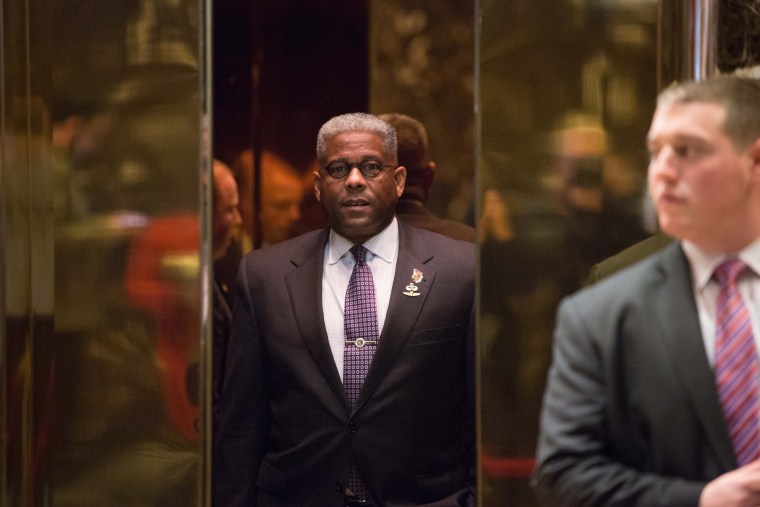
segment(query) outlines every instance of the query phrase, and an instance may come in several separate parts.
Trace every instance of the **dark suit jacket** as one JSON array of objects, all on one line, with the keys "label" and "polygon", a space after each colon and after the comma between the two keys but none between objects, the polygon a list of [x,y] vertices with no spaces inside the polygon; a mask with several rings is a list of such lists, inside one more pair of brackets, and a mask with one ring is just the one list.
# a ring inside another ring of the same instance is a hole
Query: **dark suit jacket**
[{"label": "dark suit jacket", "polygon": [[589,284],[594,283],[643,259],[667,246],[673,240],[662,232],[659,232],[651,236],[592,266],[587,282]]},{"label": "dark suit jacket", "polygon": [[559,310],[555,336],[553,365],[550,370],[541,419],[537,469],[533,481],[543,505],[695,506],[706,482],[736,467],[731,445],[714,384],[714,378],[705,353],[694,300],[689,266],[678,241],[630,268],[620,272],[564,300]]},{"label": "dark suit jacket", "polygon": [[476,231],[474,227],[451,220],[438,217],[431,211],[426,206],[422,201],[410,198],[402,198],[397,202],[396,213],[398,218],[411,226],[435,232],[449,237],[454,239],[472,242],[476,242]]},{"label": "dark suit jacket", "polygon": [[214,427],[218,424],[219,403],[221,395],[222,384],[224,377],[224,370],[229,336],[232,317],[232,312],[227,285],[214,278],[213,287],[213,367],[212,376],[213,380],[212,385],[213,389],[212,400]]},{"label": "dark suit jacket", "polygon": [[[420,505],[474,505],[474,371],[473,315],[475,258],[473,245],[399,223],[399,256],[388,312],[376,352],[355,409],[351,411],[328,343],[321,306],[321,284],[324,247],[328,231],[316,231],[251,253],[242,261],[236,286],[236,296],[224,387],[215,477],[216,505],[301,506],[342,506],[351,456],[364,479],[373,500],[383,506]],[[424,273],[417,298],[403,295],[415,267]]]}]

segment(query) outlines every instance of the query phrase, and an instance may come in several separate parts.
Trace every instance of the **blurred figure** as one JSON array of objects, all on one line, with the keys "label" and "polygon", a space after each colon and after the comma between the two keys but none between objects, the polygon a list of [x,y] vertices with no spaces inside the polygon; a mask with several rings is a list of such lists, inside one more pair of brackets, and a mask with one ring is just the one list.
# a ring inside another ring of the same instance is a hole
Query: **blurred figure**
[{"label": "blurred figure", "polygon": [[396,132],[398,144],[398,164],[407,168],[407,177],[406,184],[403,194],[397,203],[396,212],[398,218],[413,226],[433,231],[456,239],[475,242],[476,237],[474,228],[470,226],[436,216],[426,205],[427,200],[434,180],[436,164],[428,159],[428,137],[426,129],[423,124],[416,119],[407,115],[396,113],[386,113],[378,116],[383,120],[392,125]]},{"label": "blurred figure", "polygon": [[263,151],[259,163],[261,192],[259,197],[261,202],[257,212],[254,200],[254,158],[253,153],[251,149],[242,151],[233,164],[233,170],[238,186],[240,199],[239,208],[242,219],[242,227],[237,228],[225,255],[214,261],[215,279],[230,286],[234,284],[238,266],[243,255],[257,247],[275,244],[298,234],[296,227],[301,217],[301,204],[303,197],[303,184],[299,174],[292,165],[279,156],[269,151]]},{"label": "blurred figure", "polygon": [[647,138],[649,155],[648,184],[661,228],[675,240],[644,260],[563,300],[557,313],[553,359],[544,400],[534,485],[542,505],[697,506],[760,505],[760,393],[757,345],[760,301],[760,81],[722,76],[670,86],[660,94]]},{"label": "blurred figure", "polygon": [[258,221],[254,223],[254,158],[252,150],[245,150],[240,155],[234,165],[240,186],[243,229],[242,254],[250,251],[254,246],[250,234],[258,224],[261,228],[259,236],[262,246],[278,243],[293,236],[295,224],[301,219],[300,207],[303,198],[302,179],[293,166],[284,159],[270,151],[263,151],[259,163],[261,191],[259,195],[261,200]]},{"label": "blurred figure", "polygon": [[276,244],[293,236],[293,227],[301,219],[300,208],[303,195],[301,179],[298,173],[288,164],[281,159],[277,160],[272,154],[271,161],[269,156],[265,156],[262,166],[261,183],[262,189],[259,222],[262,232],[262,245]]},{"label": "blurred figure", "polygon": [[[526,414],[525,395],[530,376],[523,358],[527,357],[537,335],[536,323],[541,321],[528,307],[535,306],[533,295],[537,284],[538,274],[535,266],[538,255],[526,234],[518,235],[513,220],[513,212],[501,190],[492,188],[485,190],[481,199],[481,213],[478,220],[478,230],[481,265],[495,267],[480,279],[480,292],[489,296],[480,299],[480,317],[478,331],[480,356],[481,390],[495,395],[483,398],[481,409],[481,426],[483,432],[495,436],[481,450],[481,461],[485,475],[503,456],[509,456],[515,465],[520,456],[532,456],[534,439],[525,434],[524,425],[519,422]],[[522,467],[529,470],[532,460],[524,459]],[[505,432],[502,428],[512,428]]]},{"label": "blurred figure", "polygon": [[[239,209],[239,196],[236,182],[230,167],[218,160],[214,160],[213,171],[213,256],[215,261],[224,258],[231,243],[233,237],[242,223],[242,219]],[[229,288],[227,284],[215,276],[213,287],[213,404],[214,426],[216,426],[218,402],[224,376],[224,367],[232,313],[232,305]]]},{"label": "blurred figure", "polygon": [[126,277],[126,289],[129,300],[133,307],[143,310],[156,341],[156,361],[159,371],[163,400],[168,419],[174,428],[187,440],[193,442],[198,438],[197,418],[199,414],[198,383],[191,380],[193,365],[198,362],[199,352],[198,338],[200,331],[197,317],[200,307],[198,279],[200,240],[200,225],[197,213],[178,213],[153,218],[145,228],[136,235],[129,250]]},{"label": "blurred figure", "polygon": [[235,234],[243,222],[239,207],[239,191],[232,170],[225,164],[218,160],[214,160],[213,169],[213,254],[214,260],[222,258],[226,253]]}]

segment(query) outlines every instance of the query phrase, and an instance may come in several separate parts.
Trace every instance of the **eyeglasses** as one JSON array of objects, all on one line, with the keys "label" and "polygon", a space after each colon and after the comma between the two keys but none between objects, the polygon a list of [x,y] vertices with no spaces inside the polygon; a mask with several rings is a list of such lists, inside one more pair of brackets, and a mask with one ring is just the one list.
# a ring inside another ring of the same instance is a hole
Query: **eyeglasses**
[{"label": "eyeglasses", "polygon": [[344,179],[349,175],[353,167],[357,167],[360,171],[363,177],[371,179],[377,176],[384,167],[396,167],[395,165],[383,164],[377,161],[369,160],[358,163],[351,163],[341,160],[337,160],[330,163],[324,168],[331,177],[335,179]]}]

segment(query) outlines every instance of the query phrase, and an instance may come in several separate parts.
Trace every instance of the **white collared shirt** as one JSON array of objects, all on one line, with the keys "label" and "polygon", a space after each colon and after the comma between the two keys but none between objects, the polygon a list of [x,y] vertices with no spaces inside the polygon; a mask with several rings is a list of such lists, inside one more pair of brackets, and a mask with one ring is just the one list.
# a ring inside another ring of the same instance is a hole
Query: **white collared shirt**
[{"label": "white collared shirt", "polygon": [[[717,300],[719,292],[719,283],[712,278],[714,270],[729,256],[725,254],[714,254],[706,251],[687,241],[683,241],[682,245],[690,264],[692,276],[694,283],[694,296],[696,301],[705,349],[710,366],[714,364],[715,350]],[[754,275],[746,275],[739,278],[738,283],[738,289],[749,312],[756,348],[760,352],[760,239],[738,252],[736,256],[746,264],[754,271]]]},{"label": "white collared shirt", "polygon": [[[344,341],[344,323],[345,295],[355,262],[350,250],[354,243],[331,230],[325,248],[323,260],[322,295],[322,304],[325,325],[332,353],[341,379],[343,379]],[[382,231],[368,240],[363,244],[367,250],[366,262],[372,273],[375,292],[379,332],[382,332],[388,308],[398,256],[399,240],[398,224],[395,216],[393,221]]]}]

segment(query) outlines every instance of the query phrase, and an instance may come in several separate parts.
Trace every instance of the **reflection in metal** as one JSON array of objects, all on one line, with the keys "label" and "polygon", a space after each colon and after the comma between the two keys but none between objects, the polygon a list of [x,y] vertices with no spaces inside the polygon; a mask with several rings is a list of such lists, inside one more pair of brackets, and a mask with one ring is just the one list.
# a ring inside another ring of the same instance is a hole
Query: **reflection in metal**
[{"label": "reflection in metal", "polygon": [[480,207],[479,211],[480,247],[480,387],[482,499],[484,507],[534,505],[528,483],[533,464],[539,410],[547,368],[550,362],[554,313],[559,299],[583,286],[592,264],[649,235],[641,218],[647,160],[643,147],[656,92],[657,2],[618,1],[480,1],[478,96],[481,150],[478,156]]},{"label": "reflection in metal", "polygon": [[717,66],[722,73],[733,72],[738,72],[749,76],[760,77],[760,24],[760,13],[756,0],[719,0],[719,21],[717,25],[717,56],[718,62]]},{"label": "reflection in metal", "polygon": [[3,3],[0,55],[2,74],[0,189],[0,294],[2,383],[0,387],[0,427],[4,443],[0,460],[0,487],[3,505],[194,505],[205,498],[200,448],[205,444],[203,412],[201,325],[203,317],[201,275],[209,269],[201,263],[201,222],[208,212],[199,196],[209,194],[202,182],[209,152],[201,152],[205,85],[201,39],[205,4],[186,0],[145,0],[123,3],[64,0],[13,0]]},{"label": "reflection in metal", "polygon": [[703,79],[708,76],[715,74],[718,69],[719,0],[661,0],[658,4],[658,90],[668,86],[671,82],[686,79]]},{"label": "reflection in metal", "polygon": [[716,59],[717,27],[717,17],[718,0],[693,0],[694,4],[694,19],[693,23],[694,27],[694,39],[691,45],[694,49],[693,66],[694,64],[693,75],[694,79],[701,80],[715,73],[717,61]]},{"label": "reflection in metal", "polygon": [[703,0],[662,0],[655,2],[573,0],[501,2],[497,0],[480,1],[480,82],[477,92],[480,111],[481,149],[478,155],[481,199],[479,228],[482,236],[480,267],[481,437],[482,498],[484,507],[535,504],[528,486],[544,381],[551,354],[554,313],[560,298],[584,286],[591,266],[653,232],[643,211],[649,209],[643,194],[647,163],[643,147],[658,90],[677,80],[706,77],[715,73],[754,70],[760,61],[760,21],[753,1],[735,0]]},{"label": "reflection in metal", "polygon": [[420,120],[428,131],[431,158],[437,163],[435,182],[427,203],[436,214],[467,223],[473,223],[474,194],[473,190],[474,170],[473,152],[474,126],[473,104],[474,84],[474,6],[472,0],[461,0],[442,2],[434,0],[371,0],[370,5],[370,78],[369,111],[376,114],[396,112],[410,115]]}]

